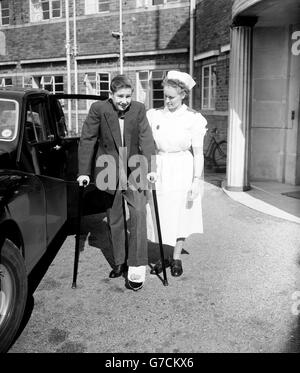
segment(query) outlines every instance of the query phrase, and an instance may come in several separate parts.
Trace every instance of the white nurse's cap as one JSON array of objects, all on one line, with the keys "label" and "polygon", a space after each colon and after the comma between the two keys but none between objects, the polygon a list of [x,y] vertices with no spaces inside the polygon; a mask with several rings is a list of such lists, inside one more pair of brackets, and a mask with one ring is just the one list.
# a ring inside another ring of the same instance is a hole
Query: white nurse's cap
[{"label": "white nurse's cap", "polygon": [[167,79],[169,79],[174,80],[172,79],[178,80],[184,83],[190,91],[196,84],[196,83],[190,75],[184,72],[177,71],[175,70],[170,70],[167,75]]}]

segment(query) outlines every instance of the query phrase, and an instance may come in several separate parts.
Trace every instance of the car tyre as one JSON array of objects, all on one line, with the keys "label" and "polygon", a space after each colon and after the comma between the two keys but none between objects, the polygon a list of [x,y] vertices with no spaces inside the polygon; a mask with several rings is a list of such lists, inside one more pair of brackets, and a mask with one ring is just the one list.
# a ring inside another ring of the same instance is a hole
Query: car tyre
[{"label": "car tyre", "polygon": [[13,341],[19,329],[24,313],[27,300],[28,288],[28,280],[24,260],[17,246],[13,242],[8,239],[4,239],[2,246],[0,248],[0,352],[7,352]]}]

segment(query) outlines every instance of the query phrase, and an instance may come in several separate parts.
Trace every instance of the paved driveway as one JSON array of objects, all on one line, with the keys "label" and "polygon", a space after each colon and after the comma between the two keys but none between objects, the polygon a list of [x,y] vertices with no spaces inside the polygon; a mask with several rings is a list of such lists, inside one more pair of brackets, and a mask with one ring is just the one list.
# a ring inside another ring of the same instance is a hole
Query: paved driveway
[{"label": "paved driveway", "polygon": [[[179,278],[172,278],[168,269],[169,286],[165,288],[159,278],[148,273],[144,288],[136,293],[125,288],[123,278],[108,279],[110,269],[106,227],[102,215],[95,215],[85,218],[82,238],[85,248],[80,257],[77,289],[71,289],[74,247],[74,236],[68,236],[33,295],[30,318],[21,334],[9,352],[181,352],[299,352],[300,331],[298,317],[291,311],[297,309],[297,300],[292,299],[293,294],[300,289],[299,225],[255,211],[233,201],[216,185],[205,183],[204,210],[204,235],[192,235],[188,240],[183,257],[184,275]],[[158,247],[151,247],[150,258],[154,261],[158,255]]]}]

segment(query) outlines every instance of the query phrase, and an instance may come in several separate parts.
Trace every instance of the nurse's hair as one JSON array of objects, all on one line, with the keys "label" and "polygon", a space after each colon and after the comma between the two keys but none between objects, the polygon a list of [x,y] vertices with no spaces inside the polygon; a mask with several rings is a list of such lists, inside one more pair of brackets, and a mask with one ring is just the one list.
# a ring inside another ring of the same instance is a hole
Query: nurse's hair
[{"label": "nurse's hair", "polygon": [[189,93],[189,90],[187,86],[181,81],[177,79],[168,79],[167,77],[163,80],[162,85],[163,87],[168,86],[170,86],[176,89],[180,88],[180,93],[183,92],[185,93],[185,97],[188,97]]},{"label": "nurse's hair", "polygon": [[133,86],[132,82],[128,76],[121,74],[114,77],[111,82],[110,87],[111,92],[114,93],[120,89],[126,88],[130,88],[133,92]]}]

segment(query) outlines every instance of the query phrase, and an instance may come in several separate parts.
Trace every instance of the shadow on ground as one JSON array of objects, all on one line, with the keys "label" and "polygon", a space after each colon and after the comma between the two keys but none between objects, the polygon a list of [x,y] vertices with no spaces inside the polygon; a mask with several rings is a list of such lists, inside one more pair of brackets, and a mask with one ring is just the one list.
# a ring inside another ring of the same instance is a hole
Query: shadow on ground
[{"label": "shadow on ground", "polygon": [[225,178],[226,174],[226,170],[222,168],[223,169],[213,168],[208,168],[206,167],[204,171],[204,181],[211,184],[221,188],[222,184],[222,182]]},{"label": "shadow on ground", "polygon": [[289,339],[285,347],[284,353],[300,353],[300,316],[298,316],[295,326],[290,333]]},{"label": "shadow on ground", "polygon": [[[91,246],[100,250],[107,261],[113,267],[113,260],[111,244],[109,234],[109,229],[106,220],[105,214],[100,214],[96,215],[85,216],[82,221],[82,225],[80,239],[80,251],[83,251],[87,242],[89,246]],[[152,264],[156,263],[161,257],[159,244],[148,241],[148,263],[152,269],[151,263]],[[163,250],[165,259],[171,257],[173,252],[173,247],[168,245],[163,245]],[[183,251],[183,254],[188,252]]]},{"label": "shadow on ground", "polygon": [[[297,295],[294,300],[295,311],[298,313],[298,317],[297,317],[290,333],[289,339],[285,347],[285,351],[283,352],[292,353],[300,353],[300,293],[295,292],[294,295]],[[297,261],[298,269],[300,266],[300,253],[298,253]]]}]

